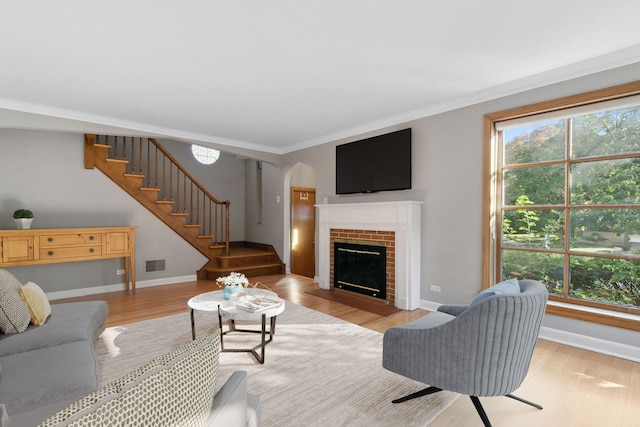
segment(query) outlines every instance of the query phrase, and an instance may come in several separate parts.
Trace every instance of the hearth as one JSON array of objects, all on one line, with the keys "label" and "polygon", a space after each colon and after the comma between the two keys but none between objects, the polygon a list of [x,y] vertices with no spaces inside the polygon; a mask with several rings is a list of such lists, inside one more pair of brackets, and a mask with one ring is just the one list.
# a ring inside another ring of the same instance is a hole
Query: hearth
[{"label": "hearth", "polygon": [[386,300],[386,246],[361,243],[354,243],[335,241],[334,246],[334,288],[346,290],[381,299]]}]

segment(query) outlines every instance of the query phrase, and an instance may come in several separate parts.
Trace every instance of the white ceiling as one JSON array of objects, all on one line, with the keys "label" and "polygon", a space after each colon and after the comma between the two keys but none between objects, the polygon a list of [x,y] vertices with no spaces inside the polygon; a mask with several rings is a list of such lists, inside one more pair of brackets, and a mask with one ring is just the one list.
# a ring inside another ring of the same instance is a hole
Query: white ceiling
[{"label": "white ceiling", "polygon": [[101,124],[210,143],[281,153],[372,130],[495,97],[616,66],[640,62],[640,2],[636,0],[414,0],[266,1],[178,0],[3,0],[0,5],[0,108]]}]

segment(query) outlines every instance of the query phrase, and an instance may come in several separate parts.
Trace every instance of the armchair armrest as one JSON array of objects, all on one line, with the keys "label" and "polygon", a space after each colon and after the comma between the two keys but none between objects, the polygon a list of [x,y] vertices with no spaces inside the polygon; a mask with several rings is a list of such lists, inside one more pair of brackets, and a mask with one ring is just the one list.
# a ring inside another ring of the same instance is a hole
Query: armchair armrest
[{"label": "armchair armrest", "polygon": [[466,310],[469,306],[467,305],[440,305],[442,306],[438,307],[437,311],[449,314],[454,316],[458,316],[459,315]]},{"label": "armchair armrest", "polygon": [[216,394],[214,398],[210,413],[206,425],[208,426],[245,427],[247,424],[247,375],[246,371],[235,371]]}]

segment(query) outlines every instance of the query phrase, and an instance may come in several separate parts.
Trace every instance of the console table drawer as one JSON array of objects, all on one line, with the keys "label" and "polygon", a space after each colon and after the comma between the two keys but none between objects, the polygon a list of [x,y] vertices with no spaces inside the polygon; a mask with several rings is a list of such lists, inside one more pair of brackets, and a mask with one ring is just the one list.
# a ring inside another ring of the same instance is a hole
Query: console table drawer
[{"label": "console table drawer", "polygon": [[82,258],[89,257],[102,257],[102,245],[92,245],[90,246],[73,246],[50,248],[47,249],[43,248],[40,249],[39,254],[41,260],[50,259],[75,258],[82,257]]},{"label": "console table drawer", "polygon": [[65,246],[82,245],[95,244],[100,245],[102,240],[102,233],[80,233],[78,234],[61,234],[43,235],[39,236],[39,243],[41,248],[53,246]]}]

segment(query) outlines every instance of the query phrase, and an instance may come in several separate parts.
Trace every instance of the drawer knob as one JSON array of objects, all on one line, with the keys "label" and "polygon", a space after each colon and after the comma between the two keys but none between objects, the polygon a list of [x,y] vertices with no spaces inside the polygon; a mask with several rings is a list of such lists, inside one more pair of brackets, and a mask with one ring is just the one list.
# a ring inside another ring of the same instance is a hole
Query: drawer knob
[{"label": "drawer knob", "polygon": [[90,240],[94,240],[94,236],[90,236],[89,239]]},{"label": "drawer knob", "polygon": [[49,237],[48,240],[48,242],[52,242],[55,240],[51,237]]},{"label": "drawer knob", "polygon": [[50,256],[54,255],[54,252],[53,251],[49,251],[48,254]]},{"label": "drawer knob", "polygon": [[89,252],[92,253],[94,252],[94,248],[90,248]]}]

